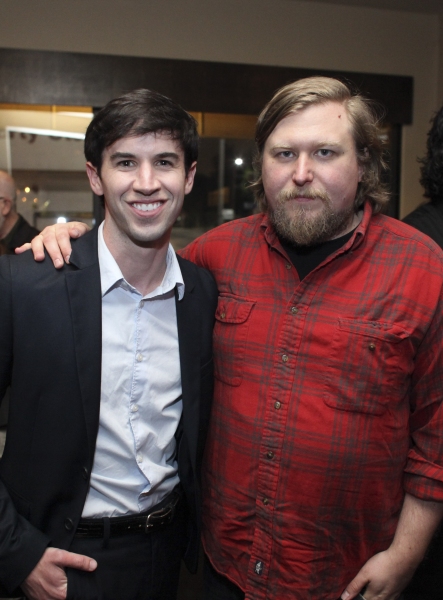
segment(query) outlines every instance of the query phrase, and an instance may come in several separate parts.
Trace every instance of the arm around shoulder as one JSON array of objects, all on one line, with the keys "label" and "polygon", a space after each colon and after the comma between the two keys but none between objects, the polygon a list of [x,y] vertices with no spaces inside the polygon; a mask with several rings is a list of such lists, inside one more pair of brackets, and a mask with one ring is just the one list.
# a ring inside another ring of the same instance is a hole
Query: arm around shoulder
[{"label": "arm around shoulder", "polygon": [[68,222],[70,223],[58,224],[48,226],[28,244],[26,244],[16,249],[16,253],[19,254],[27,250],[32,249],[35,261],[42,261],[45,257],[45,248],[56,268],[61,268],[65,261],[68,265],[72,249],[70,239],[80,237],[90,230],[89,226],[80,222]]}]

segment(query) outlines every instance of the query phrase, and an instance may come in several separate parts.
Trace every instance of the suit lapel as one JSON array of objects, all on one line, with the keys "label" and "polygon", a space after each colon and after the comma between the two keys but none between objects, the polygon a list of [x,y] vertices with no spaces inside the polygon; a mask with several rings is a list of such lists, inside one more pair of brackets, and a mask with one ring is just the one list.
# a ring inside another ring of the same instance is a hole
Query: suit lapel
[{"label": "suit lapel", "polygon": [[98,424],[100,405],[101,373],[101,347],[102,343],[101,320],[101,288],[97,249],[97,232],[93,231],[81,238],[75,243],[70,261],[75,269],[66,272],[66,281],[70,303],[76,353],[77,370],[85,418],[90,452],[94,453]]},{"label": "suit lapel", "polygon": [[185,285],[185,293],[182,300],[178,301],[176,293],[176,305],[182,388],[183,408],[183,426],[189,445],[191,456],[195,459],[197,447],[199,415],[200,379],[200,365],[201,361],[200,350],[200,323],[198,305],[195,296],[195,284],[194,279],[187,263],[178,257]]},{"label": "suit lapel", "polygon": [[[97,231],[92,231],[76,241],[71,256],[71,264],[74,268],[66,272],[66,281],[70,303],[76,353],[77,369],[87,430],[90,452],[94,452],[97,433],[100,406],[102,325],[101,314],[101,288],[97,249]],[[185,293],[183,299],[178,301],[176,293],[176,307],[183,403],[183,426],[189,445],[191,456],[195,458],[197,450],[200,386],[200,322],[198,304],[195,297],[195,283],[193,274],[187,262],[178,257],[185,285]]]}]

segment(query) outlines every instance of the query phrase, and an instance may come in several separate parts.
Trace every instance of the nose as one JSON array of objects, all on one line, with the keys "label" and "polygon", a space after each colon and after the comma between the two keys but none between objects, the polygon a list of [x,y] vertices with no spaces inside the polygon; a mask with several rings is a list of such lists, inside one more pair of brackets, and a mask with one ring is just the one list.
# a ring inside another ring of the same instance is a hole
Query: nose
[{"label": "nose", "polygon": [[292,178],[294,183],[299,186],[303,186],[304,184],[312,182],[313,178],[313,166],[312,161],[310,157],[306,155],[301,153],[297,158],[294,164],[294,166]]},{"label": "nose", "polygon": [[156,171],[153,165],[144,163],[141,163],[136,171],[136,175],[133,184],[133,188],[135,192],[145,195],[151,195],[160,189],[161,185],[156,174]]}]

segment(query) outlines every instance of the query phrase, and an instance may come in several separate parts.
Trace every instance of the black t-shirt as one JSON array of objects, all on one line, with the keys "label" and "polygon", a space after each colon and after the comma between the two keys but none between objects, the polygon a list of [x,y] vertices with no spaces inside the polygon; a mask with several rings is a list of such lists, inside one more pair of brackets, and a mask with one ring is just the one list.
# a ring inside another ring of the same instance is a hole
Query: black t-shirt
[{"label": "black t-shirt", "polygon": [[14,250],[25,243],[31,242],[34,237],[41,232],[32,226],[20,215],[18,215],[19,218],[12,229],[1,241],[7,249],[9,254],[14,254]]},{"label": "black t-shirt", "polygon": [[338,238],[313,246],[299,246],[292,244],[285,240],[279,238],[282,245],[287,253],[301,280],[302,280],[329,256],[340,248],[352,237],[354,230]]}]

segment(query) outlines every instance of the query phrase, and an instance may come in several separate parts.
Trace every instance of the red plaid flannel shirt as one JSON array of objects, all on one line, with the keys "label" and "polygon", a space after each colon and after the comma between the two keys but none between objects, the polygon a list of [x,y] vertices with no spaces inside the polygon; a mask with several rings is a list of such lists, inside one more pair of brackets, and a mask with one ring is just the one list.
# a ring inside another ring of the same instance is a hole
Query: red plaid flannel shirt
[{"label": "red plaid flannel shirt", "polygon": [[420,498],[443,501],[443,253],[429,238],[400,222],[381,215],[372,216],[370,206],[366,204],[363,219],[351,239],[300,282],[265,215],[258,215],[226,224],[200,237],[185,250],[183,255],[214,273],[220,293],[214,336],[216,389],[204,471],[204,548],[215,568],[242,588],[250,600],[272,599],[335,600],[369,557],[388,547],[393,538],[405,491]]}]

